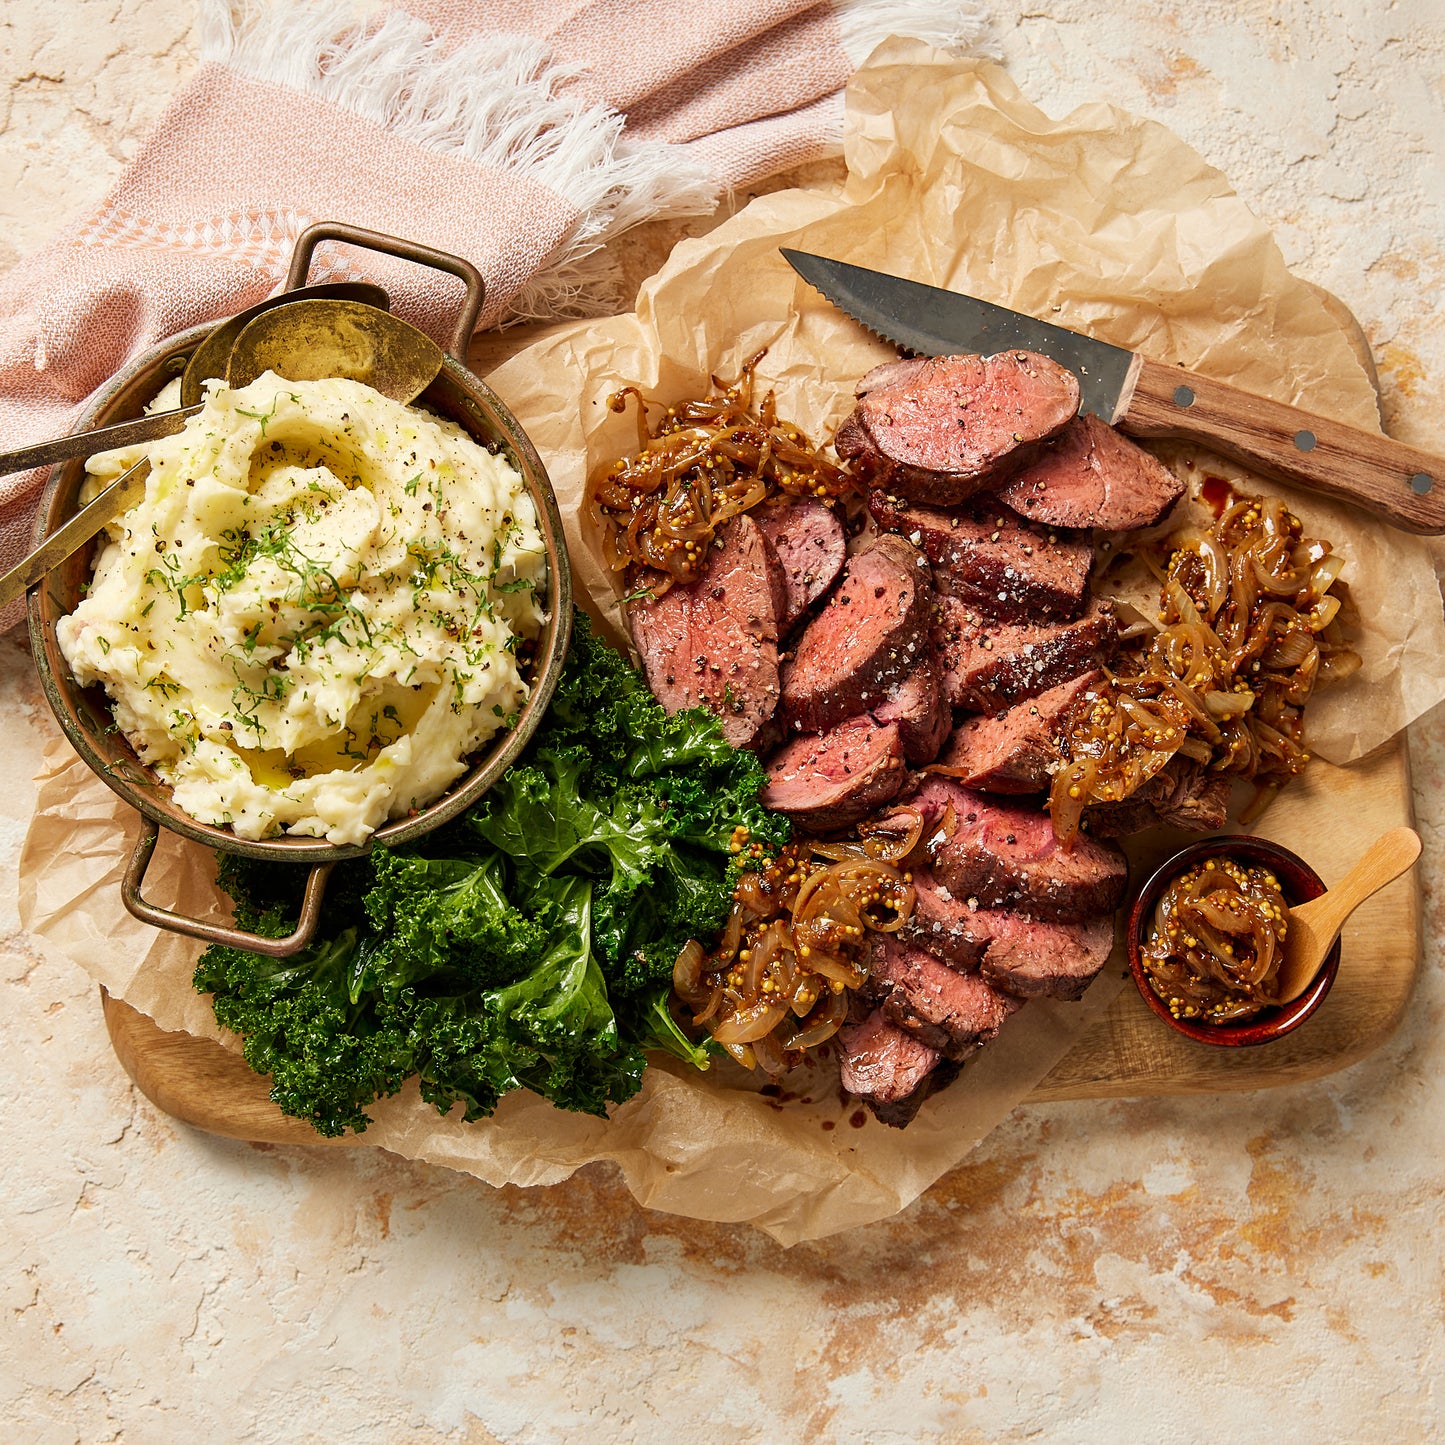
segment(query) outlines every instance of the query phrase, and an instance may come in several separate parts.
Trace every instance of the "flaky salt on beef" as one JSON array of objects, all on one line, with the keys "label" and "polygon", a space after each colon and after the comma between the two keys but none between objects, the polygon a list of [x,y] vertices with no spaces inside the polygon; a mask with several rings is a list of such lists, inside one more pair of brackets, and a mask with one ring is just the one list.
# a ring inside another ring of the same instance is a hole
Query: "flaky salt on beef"
[{"label": "flaky salt on beef", "polygon": [[776,495],[750,513],[774,548],[786,582],[786,601],[779,629],[784,636],[813,603],[825,594],[841,572],[846,559],[846,538],[843,526],[834,510],[815,500]]},{"label": "flaky salt on beef", "polygon": [[817,731],[872,709],[925,659],[934,597],[927,563],[921,553],[902,538],[885,534],[852,556],[826,604],[803,628],[781,670],[782,716],[794,730]]},{"label": "flaky salt on beef", "polygon": [[990,940],[989,931],[975,926],[974,919],[978,912],[977,903],[971,910],[964,899],[956,898],[946,886],[939,883],[926,865],[915,865],[911,870],[915,896],[913,912],[899,931],[899,939],[923,948],[959,971],[973,971],[978,969]]},{"label": "flaky salt on beef", "polygon": [[627,615],[631,632],[652,692],[670,714],[694,706],[704,706],[719,717],[727,741],[734,747],[749,747],[775,713],[780,693],[778,658],[779,618],[786,609],[787,583],[773,548],[749,513],[726,521],[696,583],[674,585],[660,597],[644,596],[629,603]]},{"label": "flaky salt on beef", "polygon": [[1070,622],[1002,622],[950,597],[939,597],[932,636],[940,662],[945,695],[954,706],[993,715],[1005,712],[1023,699],[1034,697],[1107,661],[1118,647],[1118,628],[1111,604],[1094,598],[1080,618]]},{"label": "flaky salt on beef", "polygon": [[1022,1005],[1019,1000],[997,990],[977,973],[960,973],[928,952],[881,933],[872,939],[870,979],[866,986],[888,1019],[946,1057],[962,1062],[997,1035],[1004,1021]]},{"label": "flaky salt on beef", "polygon": [[1156,458],[1091,413],[1077,416],[1038,456],[998,486],[997,496],[1028,518],[1055,526],[1124,531],[1156,525],[1168,514],[1185,491],[1184,482]]},{"label": "flaky salt on beef", "polygon": [[1072,618],[1084,609],[1094,554],[1091,533],[1033,525],[989,495],[947,510],[912,503],[877,488],[870,493],[868,506],[879,526],[905,536],[923,549],[932,566],[935,589],[1003,620],[1038,620],[1042,616]]},{"label": "flaky salt on beef", "polygon": [[[934,877],[958,897],[976,900],[981,907],[1013,908],[1036,917],[1064,921],[1083,921],[1111,914],[1121,901],[1127,880],[1127,862],[1115,844],[1079,837],[1068,850],[1059,843],[1047,811],[966,790],[951,779],[931,774],[910,801],[925,817],[925,840]],[[954,828],[948,837],[939,824],[951,812]]]},{"label": "flaky salt on beef", "polygon": [[1070,923],[1034,917],[1016,909],[982,907],[977,900],[956,895],[925,866],[913,869],[916,907],[897,937],[961,971],[979,971],[994,987],[1020,998],[1049,997],[1068,1000],[1078,998],[1106,964],[1114,943],[1113,914]]},{"label": "flaky salt on beef", "polygon": [[977,918],[989,931],[988,944],[980,968],[981,975],[999,989],[1021,999],[1046,997],[1063,1000],[1077,1000],[1103,969],[1114,947],[1115,929],[1112,911],[1074,924],[1035,918],[1012,909],[980,910]]},{"label": "flaky salt on beef", "polygon": [[1032,353],[1011,350],[991,356],[964,355],[890,363],[867,374],[857,386],[858,405],[835,436],[835,450],[864,479],[926,504],[952,505],[995,482],[1031,458],[1038,446],[1061,431],[1077,412],[1080,395],[1077,379],[1051,359]]},{"label": "flaky salt on beef", "polygon": [[898,725],[880,725],[867,715],[859,715],[819,734],[803,734],[785,745],[770,757],[766,764],[769,780],[759,799],[765,806],[789,816],[801,830],[819,832],[843,828],[857,823],[898,794],[904,780],[903,751]]},{"label": "flaky salt on beef", "polygon": [[938,755],[949,736],[952,726],[952,712],[946,699],[930,647],[922,662],[898,682],[890,686],[881,700],[872,710],[872,715],[879,725],[897,725],[905,758],[912,764],[930,764]]},{"label": "flaky salt on beef", "polygon": [[958,779],[964,787],[985,792],[1024,794],[1047,791],[1053,771],[1064,757],[1058,740],[1066,734],[1078,709],[1086,705],[1105,676],[1100,669],[1092,669],[998,715],[965,718],[953,731],[946,746],[929,770]]}]

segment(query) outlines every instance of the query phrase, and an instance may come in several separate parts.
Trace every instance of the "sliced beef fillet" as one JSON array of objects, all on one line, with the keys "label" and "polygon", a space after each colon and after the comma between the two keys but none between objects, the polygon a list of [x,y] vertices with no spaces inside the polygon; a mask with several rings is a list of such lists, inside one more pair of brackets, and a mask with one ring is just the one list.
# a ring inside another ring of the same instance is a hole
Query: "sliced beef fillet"
[{"label": "sliced beef fillet", "polygon": [[1045,449],[998,487],[998,496],[1025,516],[1052,525],[1121,531],[1150,526],[1162,520],[1184,492],[1184,482],[1154,457],[1093,414],[1081,414]]},{"label": "sliced beef fillet", "polygon": [[757,523],[745,514],[729,519],[718,532],[722,545],[712,547],[697,582],[672,586],[662,597],[642,597],[629,605],[628,618],[633,640],[642,660],[649,687],[669,713],[701,705],[718,715],[728,742],[735,747],[748,747],[775,712],[780,694],[778,659],[779,615],[785,606],[786,584],[778,559]]},{"label": "sliced beef fillet", "polygon": [[1114,934],[1112,914],[1074,924],[1038,918],[1013,909],[989,909],[955,896],[926,866],[914,869],[915,909],[897,938],[938,958],[956,969],[976,969],[996,988],[1018,997],[1078,998],[1105,964],[1112,950]]},{"label": "sliced beef fillet", "polygon": [[863,1022],[842,1027],[836,1036],[839,1052],[842,1087],[863,1100],[882,1123],[901,1128],[911,1122],[926,1099],[957,1077],[959,1067],[886,1018],[881,1009],[875,1009]]},{"label": "sliced beef fillet", "polygon": [[961,1061],[997,1035],[1004,1020],[1021,1006],[1018,999],[999,992],[976,973],[960,973],[927,952],[880,933],[873,938],[869,985],[886,1017],[947,1057]]},{"label": "sliced beef fillet", "polygon": [[943,692],[934,663],[929,657],[900,681],[891,686],[881,703],[873,709],[873,716],[881,724],[893,723],[898,726],[905,758],[913,764],[931,763],[938,755],[949,735],[952,724],[952,713]]},{"label": "sliced beef fillet", "polygon": [[765,806],[788,816],[805,829],[824,831],[851,826],[897,794],[905,778],[902,744],[898,725],[881,725],[864,713],[824,732],[799,736],[782,747],[767,763],[769,781],[759,798]]},{"label": "sliced beef fillet", "polygon": [[1102,838],[1125,838],[1153,826],[1166,825],[1194,832],[1211,832],[1223,827],[1227,819],[1230,790],[1229,778],[1206,772],[1197,762],[1175,755],[1161,772],[1141,786],[1133,795],[1116,803],[1094,804],[1085,810],[1083,825],[1092,836]]},{"label": "sliced beef fillet", "polygon": [[887,534],[851,557],[829,600],[798,636],[793,654],[781,669],[783,717],[795,730],[818,731],[878,705],[892,687],[910,673],[927,654],[927,634],[934,601],[928,566],[922,554],[902,538]]},{"label": "sliced beef fillet", "polygon": [[836,451],[863,477],[922,502],[952,506],[1031,459],[1037,446],[1060,432],[1078,411],[1079,389],[1075,376],[1050,359],[1028,352],[1007,351],[988,357],[966,355],[890,364],[866,375],[858,386],[858,405],[834,438]]},{"label": "sliced beef fillet", "polygon": [[[1049,813],[1033,807],[1002,801],[964,788],[947,778],[931,774],[911,801],[923,811],[932,873],[955,897],[976,901],[981,908],[1011,908],[1035,917],[1074,922],[1111,914],[1120,902],[1127,882],[1127,863],[1118,846],[1079,835],[1067,851],[1057,840]],[[956,824],[952,837],[941,838],[928,832],[951,804]]]},{"label": "sliced beef fillet", "polygon": [[1085,607],[1094,552],[1090,533],[1037,527],[994,499],[978,499],[948,511],[913,504],[877,488],[869,496],[869,509],[880,526],[901,534],[922,547],[932,565],[935,588],[993,616],[1007,620],[1039,620],[1040,615],[1075,618]]},{"label": "sliced beef fillet", "polygon": [[966,717],[955,730],[930,770],[957,779],[965,788],[1002,794],[1025,794],[1048,790],[1053,769],[1063,761],[1060,739],[1066,736],[1077,710],[1088,703],[1104,674],[1096,668],[994,716]]},{"label": "sliced beef fillet", "polygon": [[837,514],[820,502],[805,498],[777,497],[750,512],[773,547],[786,580],[786,603],[779,630],[785,634],[814,601],[824,595],[842,570],[846,559],[846,535]]},{"label": "sliced beef fillet", "polygon": [[953,706],[995,715],[1098,666],[1112,655],[1118,644],[1118,627],[1111,605],[1096,598],[1077,621],[1058,623],[1009,623],[997,621],[952,598],[940,597],[932,635],[942,667],[944,694]]},{"label": "sliced beef fillet", "polygon": [[974,923],[980,909],[970,908],[934,877],[932,870],[925,865],[912,868],[915,899],[913,912],[898,933],[899,939],[923,949],[961,972],[975,970],[980,966],[991,935]]},{"label": "sliced beef fillet", "polygon": [[1049,997],[1068,1000],[1079,998],[1107,963],[1114,944],[1114,921],[1111,913],[1080,923],[1062,923],[1036,919],[1012,910],[980,911],[980,918],[986,918],[993,933],[980,968],[981,975],[999,989],[1020,998]]}]

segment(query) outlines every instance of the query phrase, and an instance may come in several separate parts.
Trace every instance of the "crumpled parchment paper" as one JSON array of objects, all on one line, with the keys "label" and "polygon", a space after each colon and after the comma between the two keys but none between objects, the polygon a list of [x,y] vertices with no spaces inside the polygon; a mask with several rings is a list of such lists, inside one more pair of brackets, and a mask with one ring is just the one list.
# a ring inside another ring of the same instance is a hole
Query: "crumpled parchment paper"
[{"label": "crumpled parchment paper", "polygon": [[[562,507],[580,596],[622,642],[614,589],[580,505],[588,471],[631,445],[634,421],[608,411],[608,395],[629,382],[661,400],[701,394],[711,373],[732,381],[747,358],[766,348],[758,378],[776,389],[780,413],[825,438],[851,407],[851,382],[893,352],[801,283],[777,252],[784,244],[974,293],[1360,426],[1377,427],[1374,392],[1345,335],[1313,291],[1289,275],[1274,241],[1218,174],[1165,128],[1100,103],[1053,122],[1022,97],[1003,72],[896,39],[881,47],[849,88],[848,182],[843,197],[794,190],[764,197],[704,238],[682,242],[627,316],[572,326],[516,356],[489,379],[531,435],[548,466]],[[649,1069],[642,1093],[603,1121],[564,1113],[530,1095],[507,1096],[493,1120],[473,1125],[441,1120],[410,1090],[377,1106],[367,1139],[396,1152],[467,1171],[491,1183],[552,1184],[592,1160],[613,1160],[642,1204],[697,1218],[750,1222],[787,1244],[894,1214],[955,1164],[1036,1085],[1119,991],[1118,957],[1079,1004],[1031,1002],[905,1132],[884,1128],[841,1095],[831,1063],[787,1082],[787,1098],[760,1095],[758,1080],[727,1064],[704,1076],[668,1063]],[[49,753],[22,859],[21,910],[25,924],[163,1027],[226,1040],[189,982],[198,944],[135,924],[120,906],[119,881],[138,821],[59,741]],[[1346,577],[1365,604],[1364,668],[1348,685],[1310,705],[1314,746],[1337,762],[1362,755],[1445,696],[1445,631],[1430,546],[1328,501],[1291,496],[1309,531],[1330,538],[1350,561]],[[164,834],[145,891],[160,904],[219,910],[207,854]]]}]

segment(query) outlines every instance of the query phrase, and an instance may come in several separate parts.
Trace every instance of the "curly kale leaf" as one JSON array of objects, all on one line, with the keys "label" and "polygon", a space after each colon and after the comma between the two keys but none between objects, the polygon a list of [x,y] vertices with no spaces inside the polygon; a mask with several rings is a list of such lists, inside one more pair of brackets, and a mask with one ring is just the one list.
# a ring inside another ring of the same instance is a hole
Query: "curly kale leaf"
[{"label": "curly kale leaf", "polygon": [[367,917],[381,939],[367,982],[392,999],[400,990],[447,969],[456,972],[460,986],[490,987],[519,977],[547,947],[547,932],[534,920],[522,913],[508,895],[504,859],[495,853],[481,858],[430,858],[375,849],[370,857],[375,881],[363,900]]},{"label": "curly kale leaf", "polygon": [[320,1133],[331,1138],[349,1129],[362,1131],[370,1121],[363,1109],[377,1098],[393,1095],[416,1069],[405,1021],[394,1011],[372,999],[363,1000],[359,982],[367,966],[367,946],[357,928],[348,928],[286,960],[275,960],[228,947],[212,946],[200,959],[194,978],[196,988],[213,994],[217,1022],[242,1036],[246,1061],[258,1073],[272,1075],[272,1097],[285,1113],[308,1119]]},{"label": "curly kale leaf", "polygon": [[634,789],[618,790],[606,811],[583,795],[580,782],[589,758],[579,747],[537,751],[532,765],[511,768],[471,820],[475,833],[514,862],[525,886],[534,886],[564,867],[593,876],[608,876],[614,889],[635,890],[644,885],[666,851],[666,831],[656,798]]},{"label": "curly kale leaf", "polygon": [[707,1035],[701,1043],[696,1043],[685,1033],[672,1012],[670,984],[656,982],[637,1000],[630,1014],[628,1032],[637,1046],[645,1051],[668,1053],[700,1070],[709,1069],[711,1054],[723,1052]]}]

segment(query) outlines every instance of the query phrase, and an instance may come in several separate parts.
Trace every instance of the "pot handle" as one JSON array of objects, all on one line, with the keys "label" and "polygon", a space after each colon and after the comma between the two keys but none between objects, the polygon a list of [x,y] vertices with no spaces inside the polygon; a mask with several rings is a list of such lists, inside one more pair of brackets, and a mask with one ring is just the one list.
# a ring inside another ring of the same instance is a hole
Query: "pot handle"
[{"label": "pot handle", "polygon": [[319,222],[308,227],[297,239],[285,288],[288,292],[305,283],[315,246],[324,240],[339,241],[435,268],[460,278],[466,286],[466,292],[447,350],[452,359],[465,366],[467,349],[485,298],[485,282],[479,270],[471,263],[459,257],[419,243],[339,222]]},{"label": "pot handle", "polygon": [[209,923],[167,910],[146,902],[141,896],[140,889],[157,842],[159,827],[153,820],[143,817],[141,831],[122,881],[122,900],[128,912],[140,921],[161,929],[272,957],[286,957],[299,951],[312,941],[317,929],[322,898],[333,863],[320,863],[313,866],[308,877],[300,919],[294,933],[282,938],[266,937],[228,926]]}]

